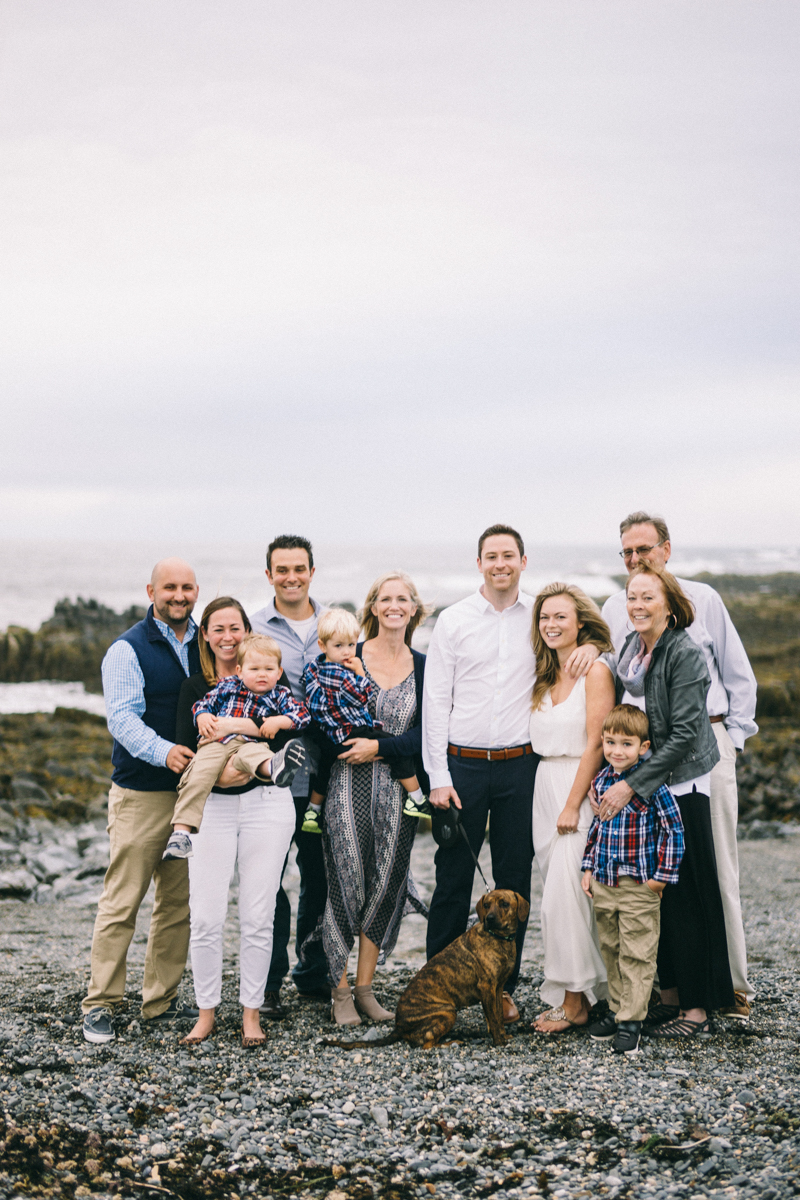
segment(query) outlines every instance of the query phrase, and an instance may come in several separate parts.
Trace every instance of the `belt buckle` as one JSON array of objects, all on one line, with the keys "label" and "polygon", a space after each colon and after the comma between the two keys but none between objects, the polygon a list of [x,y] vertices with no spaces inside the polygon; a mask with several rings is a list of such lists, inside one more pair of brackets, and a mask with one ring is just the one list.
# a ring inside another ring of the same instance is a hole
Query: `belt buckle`
[{"label": "belt buckle", "polygon": [[488,749],[487,752],[487,761],[491,761],[492,753],[490,749]]}]

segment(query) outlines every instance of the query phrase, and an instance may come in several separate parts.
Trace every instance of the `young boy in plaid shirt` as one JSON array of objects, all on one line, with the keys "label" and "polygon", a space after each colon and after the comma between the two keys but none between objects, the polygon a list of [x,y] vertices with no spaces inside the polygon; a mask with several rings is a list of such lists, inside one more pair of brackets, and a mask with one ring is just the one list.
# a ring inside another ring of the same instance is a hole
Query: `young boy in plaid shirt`
[{"label": "young boy in plaid shirt", "polygon": [[[660,928],[660,898],[666,884],[676,883],[685,845],[680,811],[669,789],[663,785],[647,799],[635,795],[613,819],[603,822],[596,815],[590,828],[582,865],[582,888],[593,900],[602,956],[607,969],[611,1011],[588,1030],[594,1040],[613,1040],[612,1048],[616,1053],[636,1054],[655,975]],[[598,801],[613,784],[634,775],[642,756],[650,749],[648,717],[634,705],[622,704],[611,710],[603,725],[603,752],[608,764],[592,782]]]},{"label": "young boy in plaid shirt", "polygon": [[[305,690],[306,703],[312,719],[311,735],[318,752],[318,766],[312,781],[310,800],[302,828],[304,832],[321,832],[320,816],[332,766],[343,750],[343,742],[358,737],[375,739],[393,737],[374,721],[367,706],[373,688],[366,676],[363,664],[355,654],[360,626],[355,616],[343,608],[331,608],[321,615],[318,624],[319,647],[324,652],[305,668],[301,680]],[[391,765],[392,777],[399,780],[408,793],[403,810],[405,815],[417,818],[430,812],[419,784],[412,758],[397,758]]]},{"label": "young boy in plaid shirt", "polygon": [[[275,737],[280,730],[302,730],[310,724],[310,717],[305,706],[295,700],[289,688],[277,684],[282,672],[280,647],[271,637],[249,633],[237,648],[237,674],[222,680],[193,706],[194,720],[202,739],[195,756],[184,771],[178,784],[178,797],[172,819],[173,830],[162,858],[168,859],[192,857],[190,833],[199,830],[206,801],[229,759],[236,769],[278,787],[288,787],[305,759],[305,748],[300,739],[292,739],[274,755],[261,739]],[[217,720],[224,717],[249,718],[259,729],[259,736],[232,733],[216,738]]]}]

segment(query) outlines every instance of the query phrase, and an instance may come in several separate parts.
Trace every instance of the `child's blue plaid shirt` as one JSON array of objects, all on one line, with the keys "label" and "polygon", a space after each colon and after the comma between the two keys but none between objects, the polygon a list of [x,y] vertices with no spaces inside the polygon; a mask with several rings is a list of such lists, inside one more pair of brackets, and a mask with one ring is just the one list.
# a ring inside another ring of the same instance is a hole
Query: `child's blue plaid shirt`
[{"label": "child's blue plaid shirt", "polygon": [[369,680],[340,664],[328,662],[323,654],[305,667],[301,680],[306,696],[306,704],[311,715],[324,729],[330,740],[340,744],[350,737],[352,729],[357,726],[374,726],[374,721],[367,707],[372,688]]},{"label": "child's blue plaid shirt", "polygon": [[[676,883],[684,849],[684,835],[680,812],[671,791],[664,784],[646,800],[635,794],[624,808],[611,821],[603,822],[596,815],[589,830],[581,870],[591,870],[594,878],[608,886],[617,887],[620,867],[626,868],[623,872],[643,883],[650,879],[666,883]],[[638,764],[619,775],[608,765],[595,777],[593,784],[598,800],[614,784],[629,777],[638,768]]]},{"label": "child's blue plaid shirt", "polygon": [[[292,721],[292,728],[298,730],[306,728],[310,723],[310,717],[305,705],[295,700],[290,689],[280,683],[267,694],[255,694],[236,675],[225,678],[193,705],[193,715],[196,726],[198,716],[203,713],[223,717],[250,718],[260,727],[269,716],[288,716]],[[235,737],[243,737],[250,742],[260,740],[249,735],[230,734],[217,740],[226,745]]]}]

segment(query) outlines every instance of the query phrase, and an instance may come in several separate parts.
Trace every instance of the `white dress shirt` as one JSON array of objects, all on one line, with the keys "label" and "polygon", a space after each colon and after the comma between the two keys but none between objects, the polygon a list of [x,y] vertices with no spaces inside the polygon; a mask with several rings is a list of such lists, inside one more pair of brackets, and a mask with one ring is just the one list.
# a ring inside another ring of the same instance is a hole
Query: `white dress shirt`
[{"label": "white dress shirt", "polygon": [[422,716],[422,753],[432,788],[453,786],[447,760],[447,743],[465,747],[496,749],[529,743],[530,702],[535,676],[535,659],[531,643],[532,597],[520,591],[517,602],[500,612],[479,591],[443,611],[437,621],[427,653]]},{"label": "white dress shirt", "polygon": [[[707,584],[678,578],[678,583],[694,605],[696,617],[686,631],[703,652],[711,679],[707,700],[707,708],[710,715],[720,715],[736,748],[741,751],[747,738],[758,731],[755,716],[757,684],[744,647],[719,593]],[[619,653],[627,636],[634,630],[627,613],[625,590],[611,596],[603,606],[602,614],[609,626],[615,650]]]}]

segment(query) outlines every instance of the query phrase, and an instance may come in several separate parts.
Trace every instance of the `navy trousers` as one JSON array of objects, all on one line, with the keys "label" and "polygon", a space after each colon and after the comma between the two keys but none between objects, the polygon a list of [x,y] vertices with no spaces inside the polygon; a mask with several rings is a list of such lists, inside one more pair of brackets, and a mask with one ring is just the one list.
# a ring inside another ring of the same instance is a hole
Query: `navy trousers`
[{"label": "navy trousers", "polygon": [[[300,874],[300,893],[298,903],[296,949],[298,961],[292,973],[292,978],[299,992],[330,990],[327,961],[321,941],[313,943],[306,952],[304,962],[298,958],[304,940],[315,928],[324,911],[327,899],[327,885],[322,847],[322,838],[319,834],[303,833],[301,827],[308,804],[308,797],[294,797],[296,812],[295,840],[297,845],[297,862]],[[290,938],[291,908],[282,885],[277,892],[273,931],[273,946],[266,991],[278,992],[289,969],[288,946]]]},{"label": "navy trousers", "polygon": [[[449,756],[448,763],[454,787],[462,803],[462,821],[472,850],[478,855],[483,844],[488,818],[491,814],[490,841],[493,880],[496,888],[514,890],[530,903],[531,873],[534,852],[532,838],[532,800],[538,755],[531,754],[503,761],[490,761]],[[430,907],[427,937],[427,955],[431,958],[465,932],[470,911],[475,865],[462,838],[453,848],[438,849],[435,857],[436,885]],[[513,993],[519,974],[520,959],[527,926],[527,920],[519,926],[517,936],[517,962],[505,989]]]}]

